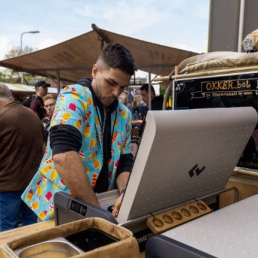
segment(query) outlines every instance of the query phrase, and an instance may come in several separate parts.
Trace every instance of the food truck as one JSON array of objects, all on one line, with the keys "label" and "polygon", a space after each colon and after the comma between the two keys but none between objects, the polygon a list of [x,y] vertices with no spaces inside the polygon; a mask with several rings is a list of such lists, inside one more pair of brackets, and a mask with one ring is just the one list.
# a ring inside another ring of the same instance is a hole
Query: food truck
[{"label": "food truck", "polygon": [[[248,64],[252,59],[254,63],[257,58],[257,53],[237,53],[225,52],[214,58],[214,53],[207,54],[205,55],[207,59],[202,64],[198,61],[198,68],[192,67],[195,76],[179,76],[174,80],[172,85],[173,89],[173,110],[207,108],[238,107],[251,106],[258,112],[258,87],[257,82],[258,74],[254,67]],[[258,169],[258,158],[257,154],[258,146],[258,131],[256,126],[253,132],[246,147],[239,160],[237,166],[252,169]],[[196,76],[199,73],[203,72],[202,67],[208,66],[212,66],[209,68],[204,68],[204,72],[203,75]],[[226,68],[230,62],[230,66],[241,66],[236,68]],[[191,65],[187,65],[186,69],[190,68]],[[242,71],[237,72],[241,67]],[[223,66],[223,70],[219,69]]]}]

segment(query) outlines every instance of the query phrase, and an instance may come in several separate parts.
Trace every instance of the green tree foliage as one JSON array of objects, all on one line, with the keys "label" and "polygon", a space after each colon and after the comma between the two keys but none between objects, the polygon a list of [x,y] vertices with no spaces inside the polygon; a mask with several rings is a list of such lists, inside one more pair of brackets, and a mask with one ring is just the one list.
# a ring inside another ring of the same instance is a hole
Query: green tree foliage
[{"label": "green tree foliage", "polygon": [[162,86],[164,85],[160,85],[160,95],[164,96],[166,91],[164,87]]}]

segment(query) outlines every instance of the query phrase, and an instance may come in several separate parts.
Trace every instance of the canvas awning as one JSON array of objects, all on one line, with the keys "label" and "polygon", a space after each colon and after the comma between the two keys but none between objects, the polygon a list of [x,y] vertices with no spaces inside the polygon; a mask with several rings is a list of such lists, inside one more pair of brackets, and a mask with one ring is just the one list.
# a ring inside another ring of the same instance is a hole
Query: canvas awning
[{"label": "canvas awning", "polygon": [[[11,91],[14,98],[20,101],[22,101],[27,97],[33,95],[35,95],[35,88],[34,86],[30,86],[22,84],[16,84],[18,83],[13,84],[9,83],[1,83],[7,86]],[[48,89],[48,93],[57,94],[58,92],[57,88],[49,87]]]},{"label": "canvas awning", "polygon": [[3,83],[13,92],[29,93],[35,93],[35,87],[21,84],[17,84]]},{"label": "canvas awning", "polygon": [[166,76],[182,61],[187,58],[198,54],[193,52],[165,46],[148,42],[125,36],[98,28],[96,25],[92,24],[93,30],[84,34],[66,41],[45,49],[21,56],[0,61],[0,66],[12,69],[16,71],[26,72],[47,77],[58,80],[56,82],[58,86],[60,82],[75,82],[84,77],[91,77],[91,69],[97,58],[104,44],[111,42],[117,42],[123,45],[131,51],[135,59],[136,63],[138,69],[147,72],[157,75]]},{"label": "canvas awning", "polygon": [[[16,84],[6,83],[2,83],[5,84],[12,92],[27,93],[33,93],[37,92],[35,91],[35,87],[34,86],[30,86],[22,84]],[[48,93],[57,94],[57,89],[52,87],[49,87],[48,89]]]}]

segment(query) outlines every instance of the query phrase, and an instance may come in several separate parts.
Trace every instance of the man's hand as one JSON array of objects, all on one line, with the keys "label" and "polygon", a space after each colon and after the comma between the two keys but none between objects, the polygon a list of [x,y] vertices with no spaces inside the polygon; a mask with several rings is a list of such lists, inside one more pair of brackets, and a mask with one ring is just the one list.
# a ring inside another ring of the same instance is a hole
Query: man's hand
[{"label": "man's hand", "polygon": [[112,214],[115,218],[117,218],[118,212],[120,208],[121,204],[124,194],[125,189],[127,185],[128,180],[130,175],[130,172],[122,172],[117,178],[116,182],[117,184],[120,195],[119,196],[117,199],[113,209]]},{"label": "man's hand", "polygon": [[117,199],[116,202],[112,211],[112,216],[113,214],[114,218],[117,218],[118,212],[120,208],[122,200],[124,193],[121,193]]}]

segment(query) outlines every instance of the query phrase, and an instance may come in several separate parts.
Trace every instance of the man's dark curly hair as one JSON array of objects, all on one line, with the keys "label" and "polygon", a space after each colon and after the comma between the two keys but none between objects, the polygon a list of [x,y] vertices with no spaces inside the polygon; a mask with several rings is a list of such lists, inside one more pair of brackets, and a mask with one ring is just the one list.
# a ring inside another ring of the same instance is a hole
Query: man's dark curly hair
[{"label": "man's dark curly hair", "polygon": [[121,70],[126,73],[130,75],[133,75],[135,71],[135,64],[134,59],[130,51],[123,46],[118,43],[110,43],[105,46],[102,50],[98,58],[96,63],[103,69],[116,68]]},{"label": "man's dark curly hair", "polygon": [[[144,90],[147,92],[149,92],[149,84],[143,84],[140,89],[141,91]],[[155,91],[153,86],[151,84],[151,90],[155,95]]]}]

